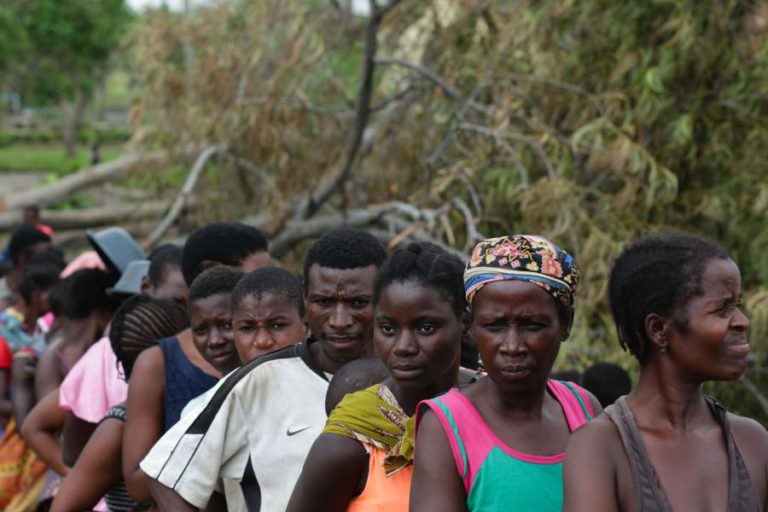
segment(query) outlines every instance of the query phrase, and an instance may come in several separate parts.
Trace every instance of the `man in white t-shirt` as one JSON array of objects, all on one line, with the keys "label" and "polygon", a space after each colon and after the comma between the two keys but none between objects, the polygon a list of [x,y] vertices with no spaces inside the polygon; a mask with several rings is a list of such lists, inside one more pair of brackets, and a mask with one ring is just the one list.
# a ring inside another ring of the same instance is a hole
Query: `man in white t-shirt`
[{"label": "man in white t-shirt", "polygon": [[253,360],[223,379],[207,394],[208,398],[187,414],[161,438],[140,465],[152,480],[151,491],[161,510],[175,512],[206,507],[214,491],[224,491],[229,512],[249,511],[282,512],[286,507],[309,450],[325,424],[324,402],[329,379],[341,365],[357,358],[372,355],[373,289],[376,271],[386,258],[384,247],[371,235],[360,230],[341,228],[327,233],[309,249],[304,263],[306,316],[312,335],[309,340]]}]

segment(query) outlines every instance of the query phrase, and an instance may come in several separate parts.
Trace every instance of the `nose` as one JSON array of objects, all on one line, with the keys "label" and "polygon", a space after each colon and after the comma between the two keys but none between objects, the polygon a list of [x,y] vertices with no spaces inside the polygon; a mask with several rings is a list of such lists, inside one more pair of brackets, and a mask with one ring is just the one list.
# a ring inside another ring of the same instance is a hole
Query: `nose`
[{"label": "nose", "polygon": [[267,329],[258,329],[254,340],[254,344],[257,348],[261,350],[265,350],[271,348],[275,343]]},{"label": "nose", "polygon": [[528,349],[523,336],[514,329],[508,329],[505,333],[500,349],[503,354],[514,356],[519,356],[527,353]]},{"label": "nose", "polygon": [[348,306],[343,303],[339,303],[334,308],[329,319],[329,323],[332,328],[336,330],[342,330],[351,327],[353,323],[353,319]]},{"label": "nose", "polygon": [[732,319],[731,325],[737,329],[746,331],[751,327],[751,323],[749,319],[740,307],[736,311],[736,313]]},{"label": "nose", "polygon": [[212,328],[209,332],[208,342],[208,346],[212,348],[217,348],[226,344],[228,341],[220,328]]},{"label": "nose", "polygon": [[412,332],[408,330],[402,330],[395,339],[395,343],[393,349],[394,354],[400,357],[408,357],[417,354],[419,350],[418,344]]}]

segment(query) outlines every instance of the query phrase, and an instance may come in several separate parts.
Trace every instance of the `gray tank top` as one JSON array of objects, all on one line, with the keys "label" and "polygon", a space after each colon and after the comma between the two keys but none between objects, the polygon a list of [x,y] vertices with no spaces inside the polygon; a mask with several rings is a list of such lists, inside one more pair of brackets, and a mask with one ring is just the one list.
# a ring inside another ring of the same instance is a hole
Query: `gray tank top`
[{"label": "gray tank top", "polygon": [[[633,415],[626,402],[626,397],[620,397],[615,404],[605,409],[606,413],[618,428],[625,451],[629,459],[634,479],[634,486],[638,500],[638,511],[643,512],[672,512],[665,493],[660,484],[641,437]],[[715,400],[709,397],[704,397],[715,419],[721,426],[726,440],[730,471],[728,512],[758,512],[757,498],[744,462],[734,441],[725,409]]]}]

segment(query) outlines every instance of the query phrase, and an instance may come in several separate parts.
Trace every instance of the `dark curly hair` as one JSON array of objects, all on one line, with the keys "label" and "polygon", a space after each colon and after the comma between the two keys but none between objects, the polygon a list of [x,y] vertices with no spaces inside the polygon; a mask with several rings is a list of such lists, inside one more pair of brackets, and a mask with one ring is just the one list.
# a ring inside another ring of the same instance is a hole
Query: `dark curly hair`
[{"label": "dark curly hair", "polygon": [[193,282],[189,290],[188,302],[190,303],[207,298],[214,295],[225,293],[230,294],[245,274],[239,268],[223,265],[219,265],[204,271]]},{"label": "dark curly hair", "polygon": [[10,258],[14,265],[18,265],[23,257],[29,254],[35,245],[42,243],[49,243],[52,241],[50,237],[41,231],[29,225],[23,225],[14,231],[10,239],[7,250]]},{"label": "dark curly hair", "polygon": [[232,292],[231,301],[233,312],[244,297],[253,296],[259,298],[266,293],[278,295],[288,303],[294,305],[303,319],[304,313],[303,291],[301,281],[288,270],[277,267],[265,267],[246,274],[237,284]]},{"label": "dark curly hair", "polygon": [[112,320],[109,337],[112,348],[118,360],[122,366],[125,379],[129,379],[136,360],[142,351],[153,346],[157,345],[159,339],[175,335],[189,326],[189,320],[185,307],[172,300],[155,299],[144,295],[136,295],[126,300],[117,311]]},{"label": "dark curly hair", "polygon": [[268,241],[264,234],[257,228],[240,223],[230,222],[228,223],[213,223],[196,230],[187,240],[182,251],[182,272],[187,285],[191,286],[197,276],[213,264],[220,264],[232,266],[238,266],[251,254],[268,250]]},{"label": "dark curly hair", "polygon": [[430,242],[412,242],[406,248],[397,250],[383,266],[378,273],[375,282],[373,300],[374,306],[378,304],[382,292],[386,287],[395,282],[413,281],[435,289],[444,297],[450,301],[455,312],[460,315],[465,311],[467,306],[465,297],[463,280],[464,264],[459,258],[440,247]]},{"label": "dark curly hair", "polygon": [[687,329],[687,323],[681,311],[689,301],[702,293],[702,280],[707,262],[713,259],[730,259],[729,254],[715,243],[695,235],[684,233],[663,233],[643,236],[627,246],[615,261],[609,277],[609,300],[619,339],[622,347],[633,355],[642,363],[645,359],[650,341],[645,326],[646,317],[652,313],[672,317],[681,329]]},{"label": "dark curly hair", "polygon": [[155,285],[159,285],[164,281],[167,271],[172,268],[181,268],[182,260],[182,248],[171,244],[166,244],[157,247],[149,254],[147,258],[150,262],[148,273],[149,281]]},{"label": "dark curly hair", "polygon": [[379,267],[387,260],[387,253],[382,243],[369,233],[359,229],[342,227],[328,231],[312,245],[306,254],[303,266],[304,287],[308,287],[309,271],[313,264],[317,264],[322,267],[337,269],[353,269],[371,266]]},{"label": "dark curly hair", "polygon": [[79,319],[85,318],[95,311],[114,312],[121,305],[121,300],[114,297],[106,292],[116,283],[117,275],[96,269],[81,269],[59,282],[50,295],[59,295],[63,290],[61,312],[66,318]]}]

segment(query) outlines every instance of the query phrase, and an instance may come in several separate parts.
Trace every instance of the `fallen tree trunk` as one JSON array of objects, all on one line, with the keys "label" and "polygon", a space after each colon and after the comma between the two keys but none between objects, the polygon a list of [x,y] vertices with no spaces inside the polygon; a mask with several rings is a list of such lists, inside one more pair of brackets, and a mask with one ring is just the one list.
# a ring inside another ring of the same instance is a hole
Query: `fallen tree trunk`
[{"label": "fallen tree trunk", "polygon": [[[44,223],[52,227],[55,231],[64,230],[86,229],[110,225],[122,225],[145,219],[155,218],[163,213],[168,206],[168,201],[153,201],[144,203],[130,204],[120,204],[83,210],[59,211],[43,211],[41,215]],[[8,232],[19,226],[22,220],[21,213],[17,211],[0,213],[0,232]]]},{"label": "fallen tree trunk", "polygon": [[28,205],[48,206],[64,199],[75,193],[100,184],[115,180],[138,166],[149,167],[156,167],[167,161],[172,155],[167,151],[156,151],[149,153],[129,153],[115,160],[83,169],[54,183],[11,194],[7,194],[0,198],[0,211],[10,211],[20,209]]}]

